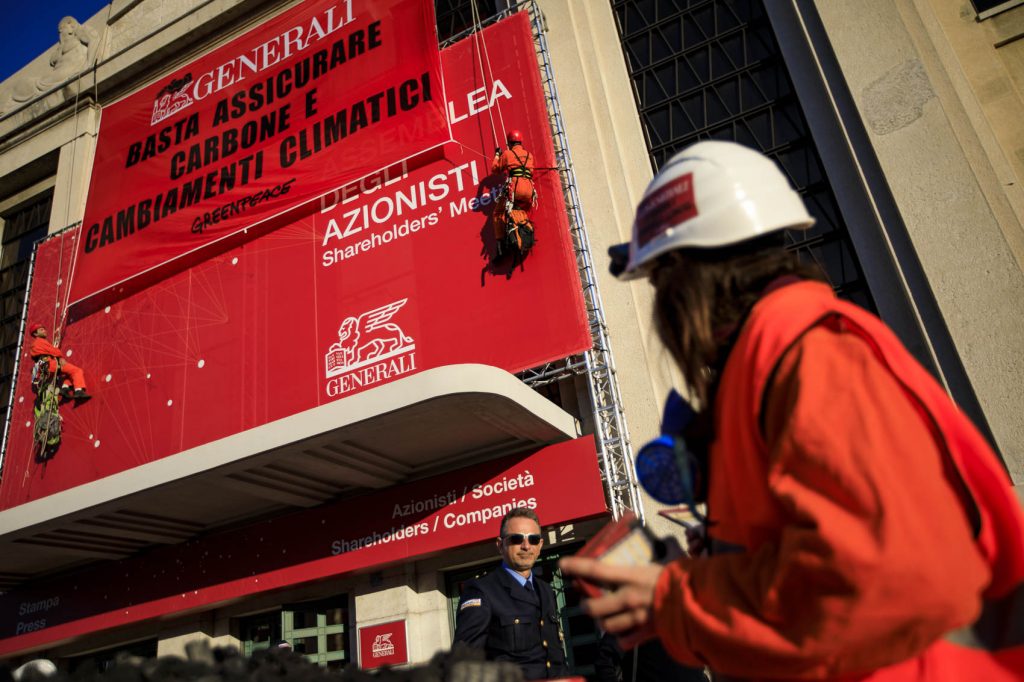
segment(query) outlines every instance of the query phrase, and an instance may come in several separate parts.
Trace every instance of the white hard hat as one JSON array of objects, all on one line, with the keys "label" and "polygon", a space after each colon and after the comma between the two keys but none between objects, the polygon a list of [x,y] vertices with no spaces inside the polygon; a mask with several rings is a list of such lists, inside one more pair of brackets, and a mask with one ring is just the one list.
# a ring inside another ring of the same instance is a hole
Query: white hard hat
[{"label": "white hard hat", "polygon": [[[659,171],[648,186],[638,207],[625,266],[613,262],[612,271],[623,280],[645,276],[648,265],[664,252],[685,247],[712,248],[728,246],[783,229],[808,229],[814,222],[802,200],[773,161],[760,153],[733,142],[705,141],[690,146],[673,156]],[[610,250],[614,259],[627,253],[624,244]]]}]

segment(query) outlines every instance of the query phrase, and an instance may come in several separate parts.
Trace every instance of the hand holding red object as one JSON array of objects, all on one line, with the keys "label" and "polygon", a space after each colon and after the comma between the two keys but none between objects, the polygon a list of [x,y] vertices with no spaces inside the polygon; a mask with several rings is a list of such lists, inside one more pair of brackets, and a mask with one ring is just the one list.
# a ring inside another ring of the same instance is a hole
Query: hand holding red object
[{"label": "hand holding red object", "polygon": [[609,591],[604,595],[582,601],[585,611],[599,622],[601,628],[617,637],[623,649],[630,649],[657,636],[653,624],[653,604],[656,584],[664,567],[658,564],[635,566],[619,566],[606,564],[594,559],[575,557],[565,557],[558,564],[564,573],[595,583],[605,585]]}]

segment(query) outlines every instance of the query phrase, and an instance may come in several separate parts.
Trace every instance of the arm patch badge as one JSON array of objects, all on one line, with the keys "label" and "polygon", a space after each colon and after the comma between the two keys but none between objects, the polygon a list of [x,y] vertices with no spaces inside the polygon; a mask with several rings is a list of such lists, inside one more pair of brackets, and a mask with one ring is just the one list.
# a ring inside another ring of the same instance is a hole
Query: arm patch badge
[{"label": "arm patch badge", "polygon": [[463,610],[470,607],[478,607],[482,606],[482,598],[475,598],[473,599],[469,599],[460,604],[459,611]]}]

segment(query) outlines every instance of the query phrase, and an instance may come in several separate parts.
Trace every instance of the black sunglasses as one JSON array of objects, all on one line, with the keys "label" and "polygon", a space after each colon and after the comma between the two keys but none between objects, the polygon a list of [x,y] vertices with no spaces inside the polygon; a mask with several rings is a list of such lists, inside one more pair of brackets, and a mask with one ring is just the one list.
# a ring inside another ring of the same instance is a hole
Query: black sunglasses
[{"label": "black sunglasses", "polygon": [[507,545],[521,545],[524,540],[528,540],[530,545],[535,546],[540,544],[542,537],[540,534],[530,534],[514,533],[503,536],[503,539]]}]

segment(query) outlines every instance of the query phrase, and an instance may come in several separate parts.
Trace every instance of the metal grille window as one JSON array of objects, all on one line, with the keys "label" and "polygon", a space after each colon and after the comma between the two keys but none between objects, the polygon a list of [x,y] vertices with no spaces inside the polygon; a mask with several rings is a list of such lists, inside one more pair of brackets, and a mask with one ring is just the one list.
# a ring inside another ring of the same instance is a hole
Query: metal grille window
[{"label": "metal grille window", "polygon": [[20,324],[34,244],[47,235],[52,201],[52,191],[26,205],[3,215],[0,221],[3,242],[0,248],[0,414],[7,416],[20,330]]},{"label": "metal grille window", "polygon": [[288,605],[284,609],[241,618],[238,625],[243,654],[250,657],[254,652],[269,648],[277,640],[283,639],[290,644],[295,652],[303,655],[306,659],[323,667],[341,669],[350,661],[348,597],[344,594],[326,600]]},{"label": "metal grille window", "polygon": [[310,661],[332,669],[340,669],[348,663],[351,651],[348,642],[348,598],[344,594],[337,597],[323,601],[293,605],[282,612],[282,623],[283,637],[290,642],[296,651],[302,654]]},{"label": "metal grille window", "polygon": [[787,72],[761,0],[611,0],[617,26],[647,142],[651,160],[655,170],[675,152],[699,140],[731,140],[759,150],[777,161],[804,199],[817,224],[810,231],[787,233],[787,240],[793,249],[822,266],[838,294],[874,312],[874,305],[844,223]]},{"label": "metal grille window", "polygon": [[977,20],[983,20],[1000,13],[1013,8],[1018,7],[1024,4],[1024,0],[972,0],[972,3],[977,13]]},{"label": "metal grille window", "polygon": [[480,20],[484,20],[499,12],[508,8],[509,0],[435,0],[435,10],[438,34],[439,39],[442,43],[452,37],[474,26],[473,5],[476,4],[476,11]]}]

